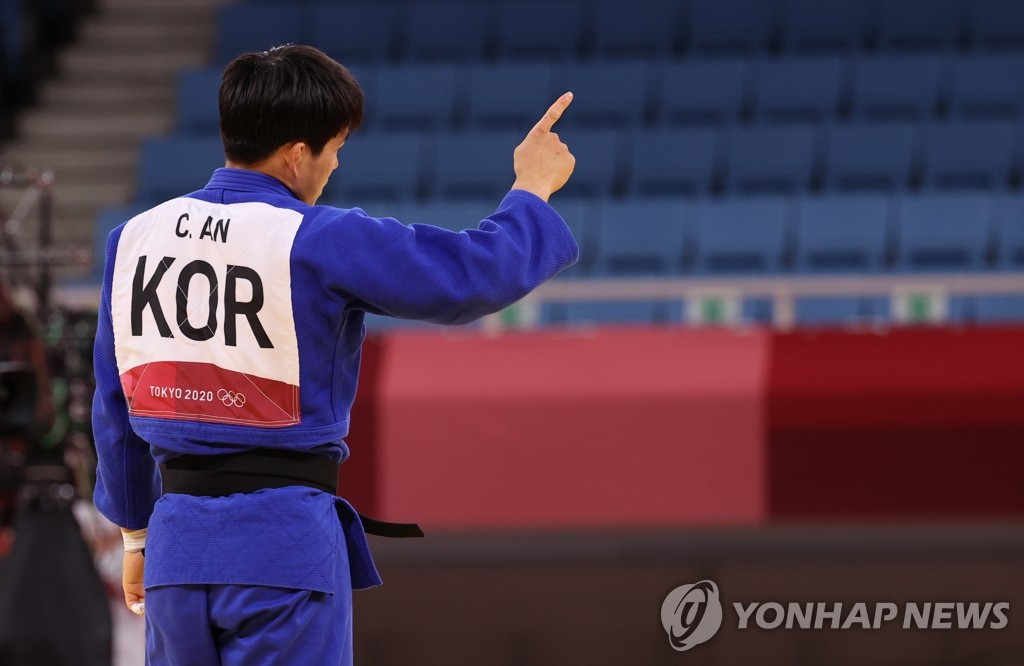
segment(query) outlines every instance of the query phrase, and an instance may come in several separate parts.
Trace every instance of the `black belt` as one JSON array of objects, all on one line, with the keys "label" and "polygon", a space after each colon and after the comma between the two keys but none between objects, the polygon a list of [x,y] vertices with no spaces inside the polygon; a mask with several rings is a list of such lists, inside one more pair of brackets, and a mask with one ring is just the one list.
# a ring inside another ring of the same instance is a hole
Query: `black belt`
[{"label": "black belt", "polygon": [[[200,496],[221,497],[237,493],[250,493],[265,489],[298,486],[310,487],[336,495],[338,488],[338,476],[339,464],[323,456],[306,452],[264,448],[229,454],[213,455],[184,455],[170,459],[160,466],[164,493],[174,493]],[[424,537],[423,532],[417,524],[395,523],[380,521],[359,514],[365,533],[395,538]]]}]

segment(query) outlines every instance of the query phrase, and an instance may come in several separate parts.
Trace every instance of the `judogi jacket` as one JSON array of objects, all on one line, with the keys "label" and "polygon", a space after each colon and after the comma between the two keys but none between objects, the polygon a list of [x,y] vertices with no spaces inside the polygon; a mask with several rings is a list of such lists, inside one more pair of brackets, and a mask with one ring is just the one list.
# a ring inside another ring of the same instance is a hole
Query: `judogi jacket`
[{"label": "judogi jacket", "polygon": [[98,459],[95,504],[107,518],[126,529],[149,527],[145,587],[187,584],[249,584],[337,592],[338,566],[350,566],[352,588],[380,584],[358,516],[344,500],[311,488],[289,487],[214,498],[162,493],[158,464],[182,454],[222,454],[260,447],[317,452],[341,463],[350,454],[344,440],[355,395],[366,312],[447,324],[466,323],[510,305],[579,258],[577,245],[563,220],[547,203],[526,191],[509,191],[495,212],[472,229],[460,232],[369,216],[364,210],[305,205],[275,178],[245,169],[217,169],[204,189],[156,206],[115,229],[109,236],[94,354],[96,382],[92,419]]}]

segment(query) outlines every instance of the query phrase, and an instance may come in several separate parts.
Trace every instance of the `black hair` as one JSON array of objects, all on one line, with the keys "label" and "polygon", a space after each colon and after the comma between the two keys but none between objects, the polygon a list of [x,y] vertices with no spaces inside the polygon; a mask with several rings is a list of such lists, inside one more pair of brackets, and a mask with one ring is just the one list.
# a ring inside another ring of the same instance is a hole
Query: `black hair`
[{"label": "black hair", "polygon": [[319,155],[328,141],[345,130],[354,131],[362,123],[364,95],[355,78],[347,68],[315,48],[301,45],[286,45],[266,51],[239,55],[225,67],[219,93],[220,130],[226,159],[244,165],[255,164],[267,158],[283,145],[298,141],[306,143],[314,155]]}]

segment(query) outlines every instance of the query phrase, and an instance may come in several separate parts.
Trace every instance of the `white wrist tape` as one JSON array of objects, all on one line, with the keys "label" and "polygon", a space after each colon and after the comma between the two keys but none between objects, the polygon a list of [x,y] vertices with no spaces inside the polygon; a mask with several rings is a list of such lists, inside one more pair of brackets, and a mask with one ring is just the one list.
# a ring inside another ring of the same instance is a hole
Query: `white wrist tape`
[{"label": "white wrist tape", "polygon": [[143,550],[146,544],[147,527],[142,529],[131,531],[126,531],[122,530],[122,534],[124,542],[124,548],[125,552],[137,552]]}]

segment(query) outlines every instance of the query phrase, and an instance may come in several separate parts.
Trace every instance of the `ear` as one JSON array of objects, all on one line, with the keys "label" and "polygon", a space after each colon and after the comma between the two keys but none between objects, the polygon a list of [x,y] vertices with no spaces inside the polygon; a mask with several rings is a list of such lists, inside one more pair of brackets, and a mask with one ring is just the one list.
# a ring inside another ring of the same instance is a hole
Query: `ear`
[{"label": "ear", "polygon": [[282,146],[284,161],[288,168],[292,173],[296,173],[306,156],[307,148],[305,142],[296,142]]}]

